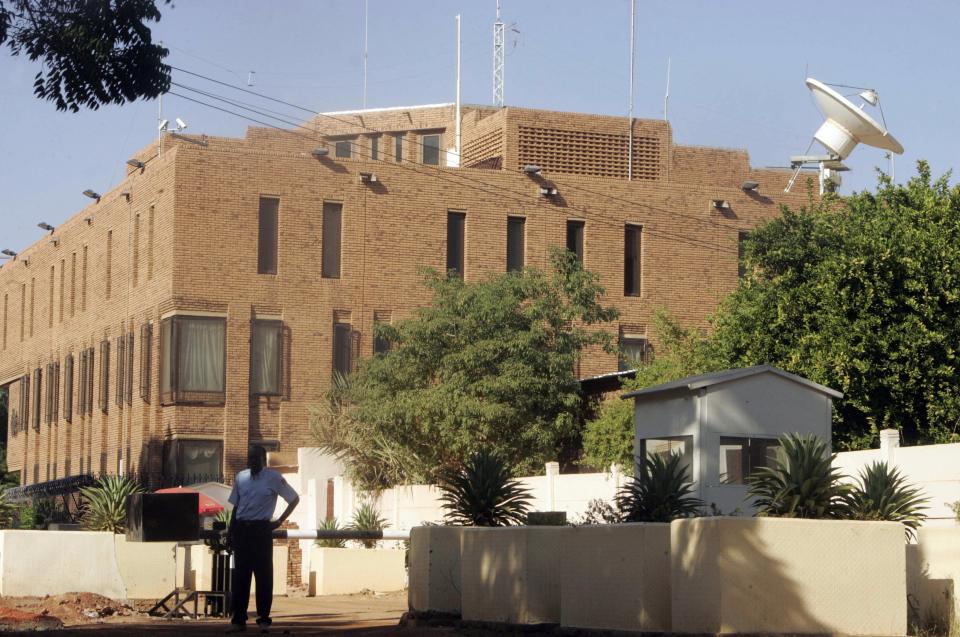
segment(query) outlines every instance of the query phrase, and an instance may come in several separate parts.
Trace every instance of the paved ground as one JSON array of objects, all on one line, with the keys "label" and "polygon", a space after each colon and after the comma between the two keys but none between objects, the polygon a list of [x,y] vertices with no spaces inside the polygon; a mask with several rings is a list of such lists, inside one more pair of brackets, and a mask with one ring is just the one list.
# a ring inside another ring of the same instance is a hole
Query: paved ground
[{"label": "paved ground", "polygon": [[[384,595],[364,595],[290,598],[282,597],[275,598],[271,635],[315,635],[340,634],[367,637],[393,636],[414,637],[427,634],[438,637],[455,632],[448,628],[428,628],[404,629],[397,627],[400,617],[406,609],[407,599],[405,593],[393,593]],[[228,624],[223,620],[163,620],[140,616],[119,617],[100,623],[91,623],[67,627],[63,630],[51,633],[60,637],[109,637],[153,635],[192,637],[222,635]],[[256,625],[251,623],[246,634],[257,635]],[[37,633],[11,632],[3,635],[34,635]]]}]

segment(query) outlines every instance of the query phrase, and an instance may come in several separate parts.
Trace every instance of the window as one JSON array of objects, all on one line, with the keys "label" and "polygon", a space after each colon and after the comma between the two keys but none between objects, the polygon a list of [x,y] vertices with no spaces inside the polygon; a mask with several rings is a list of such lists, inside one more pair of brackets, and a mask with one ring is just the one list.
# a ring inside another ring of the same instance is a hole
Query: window
[{"label": "window", "polygon": [[86,390],[86,411],[87,415],[92,415],[93,411],[93,389],[94,385],[95,357],[95,351],[93,347],[87,348],[87,365]]},{"label": "window", "polygon": [[374,311],[374,324],[373,355],[383,354],[390,351],[391,347],[391,341],[379,332],[378,326],[387,325],[391,323],[392,315],[390,311]]},{"label": "window", "polygon": [[401,162],[403,158],[403,133],[399,133],[394,136],[394,158],[396,162]]},{"label": "window", "polygon": [[642,227],[634,225],[625,225],[624,258],[624,296],[640,296],[641,292],[641,241]]},{"label": "window", "polygon": [[282,322],[275,320],[254,320],[252,326],[250,372],[250,395],[281,395],[282,351]]},{"label": "window", "polygon": [[73,406],[73,386],[74,358],[72,354],[68,354],[65,359],[64,364],[64,381],[63,393],[64,399],[64,420],[69,423],[72,422]]},{"label": "window", "polygon": [[643,364],[649,362],[650,348],[646,337],[627,335],[625,334],[620,336],[620,342],[619,371],[625,371],[635,369],[638,364]]},{"label": "window", "polygon": [[379,160],[379,148],[380,136],[370,136],[370,160]]},{"label": "window", "polygon": [[223,405],[225,393],[225,369],[226,321],[222,318],[187,316],[175,316],[162,320],[161,325],[161,351],[160,372],[161,404],[200,404]]},{"label": "window", "polygon": [[668,457],[674,454],[681,455],[681,465],[687,469],[690,480],[695,481],[695,476],[693,476],[692,462],[693,456],[693,436],[676,436],[674,437],[652,438],[641,440],[641,450],[642,458],[646,458],[650,455],[656,454]]},{"label": "window", "polygon": [[749,232],[742,231],[738,233],[738,278],[742,278],[746,273],[745,255],[746,243],[749,237]]},{"label": "window", "polygon": [[32,423],[34,430],[39,431],[40,427],[41,403],[42,379],[42,371],[39,367],[34,370],[33,376],[32,401],[31,409]]},{"label": "window", "polygon": [[45,370],[47,381],[45,388],[44,401],[44,409],[45,413],[44,417],[44,421],[49,427],[53,422],[53,363],[48,363]]},{"label": "window", "polygon": [[134,336],[133,332],[129,332],[126,337],[126,369],[125,398],[127,405],[132,405],[133,380],[134,350]]},{"label": "window", "polygon": [[352,140],[339,140],[335,142],[335,156],[339,158],[350,158],[352,153]]},{"label": "window", "polygon": [[258,274],[266,274],[275,275],[277,271],[278,241],[278,217],[279,199],[271,197],[259,197],[259,230],[258,253]]},{"label": "window", "polygon": [[769,466],[770,461],[774,458],[780,443],[775,439],[752,438],[742,437],[727,437],[721,436],[719,450],[719,479],[721,484],[728,485],[744,485],[749,475],[759,468]]},{"label": "window", "polygon": [[567,249],[575,255],[578,261],[583,262],[584,238],[584,232],[585,222],[577,220],[568,220],[566,231],[566,243]]},{"label": "window", "polygon": [[324,202],[323,207],[322,234],[322,278],[340,278],[341,274],[342,211],[342,204],[333,202]]},{"label": "window", "polygon": [[82,416],[86,414],[86,406],[87,396],[86,392],[87,384],[87,376],[88,372],[87,367],[87,351],[83,349],[80,353],[79,385],[78,398],[78,413]]},{"label": "window", "polygon": [[53,424],[57,423],[59,418],[60,388],[60,363],[58,361],[52,364],[52,375],[49,377],[48,382],[52,387],[52,413],[51,420]]},{"label": "window", "polygon": [[116,338],[117,361],[117,377],[115,403],[118,407],[122,408],[124,403],[126,378],[126,339],[125,335],[121,335]]},{"label": "window", "polygon": [[507,224],[507,247],[506,264],[508,272],[520,271],[524,268],[525,230],[525,218],[521,217],[508,217]]},{"label": "window", "polygon": [[98,403],[100,410],[104,413],[108,413],[109,403],[109,380],[110,358],[110,343],[107,339],[100,342],[100,369],[99,386]]},{"label": "window", "polygon": [[463,278],[464,274],[465,260],[464,254],[465,248],[465,213],[461,212],[448,212],[447,225],[447,249],[446,268],[449,275]]},{"label": "window", "polygon": [[30,404],[30,374],[24,374],[20,380],[20,429],[25,431],[29,424]]},{"label": "window", "polygon": [[139,395],[145,402],[150,403],[151,374],[152,356],[152,323],[145,323],[141,327],[140,372],[140,390]]},{"label": "window", "polygon": [[440,161],[441,134],[429,134],[422,136],[421,140],[422,148],[422,163],[426,165],[439,165]]},{"label": "window", "polygon": [[165,446],[164,463],[164,481],[172,485],[210,481],[220,481],[222,477],[223,442],[219,440],[206,440],[174,439],[167,441]]},{"label": "window", "polygon": [[354,354],[354,334],[349,323],[334,323],[333,340],[333,370],[335,374],[339,374],[345,376],[352,373],[355,359]]}]

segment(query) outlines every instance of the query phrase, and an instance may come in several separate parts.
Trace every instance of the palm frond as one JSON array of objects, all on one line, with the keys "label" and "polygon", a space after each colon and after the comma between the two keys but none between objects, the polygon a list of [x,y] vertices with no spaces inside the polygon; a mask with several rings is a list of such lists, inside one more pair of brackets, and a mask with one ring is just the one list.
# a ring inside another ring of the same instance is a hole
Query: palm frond
[{"label": "palm frond", "polygon": [[688,468],[683,462],[682,454],[650,454],[642,462],[639,473],[617,494],[617,504],[623,522],[669,522],[674,519],[692,517],[698,515],[704,504],[701,500],[691,495],[693,490]]},{"label": "palm frond", "polygon": [[455,525],[492,527],[524,524],[529,506],[530,494],[519,482],[513,480],[505,461],[497,455],[485,450],[475,454],[461,467],[449,468],[441,473],[440,486],[442,506],[447,512],[444,519]]},{"label": "palm frond", "polygon": [[904,523],[908,537],[914,537],[916,530],[927,516],[922,512],[930,500],[923,496],[920,489],[910,486],[897,469],[889,467],[886,462],[879,461],[870,464],[859,473],[858,482],[846,497],[846,501],[849,517],[853,519],[891,521]]},{"label": "palm frond", "polygon": [[126,522],[127,500],[129,496],[144,492],[143,488],[135,481],[125,476],[104,476],[93,486],[81,488],[82,501],[81,518],[81,525],[85,530],[106,531],[114,533],[123,533],[126,529]]}]

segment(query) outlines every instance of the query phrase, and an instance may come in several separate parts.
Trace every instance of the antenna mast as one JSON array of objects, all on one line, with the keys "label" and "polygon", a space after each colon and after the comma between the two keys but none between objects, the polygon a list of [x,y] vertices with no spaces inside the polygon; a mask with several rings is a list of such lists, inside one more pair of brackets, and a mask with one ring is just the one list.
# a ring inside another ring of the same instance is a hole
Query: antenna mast
[{"label": "antenna mast", "polygon": [[368,18],[369,0],[365,0],[364,5],[364,29],[363,52],[363,57],[362,61],[363,73],[362,102],[362,107],[366,110],[367,102],[367,72],[368,50]]},{"label": "antenna mast", "polygon": [[504,50],[505,46],[504,29],[504,24],[501,18],[501,1],[496,0],[496,20],[494,24],[493,79],[493,105],[499,108],[503,108],[504,92]]},{"label": "antenna mast", "polygon": [[630,40],[629,81],[628,118],[629,126],[628,153],[628,181],[632,181],[633,155],[634,94],[634,74],[635,46],[635,18],[636,0],[631,0]]}]

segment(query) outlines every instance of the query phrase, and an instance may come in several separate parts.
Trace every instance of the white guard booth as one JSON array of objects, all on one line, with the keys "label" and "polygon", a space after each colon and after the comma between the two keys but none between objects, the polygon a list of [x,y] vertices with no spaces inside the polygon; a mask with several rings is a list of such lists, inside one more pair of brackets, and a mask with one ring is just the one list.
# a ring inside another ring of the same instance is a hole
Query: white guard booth
[{"label": "white guard booth", "polygon": [[762,365],[748,368],[728,370],[690,377],[624,394],[622,398],[635,400],[635,457],[641,459],[652,453],[680,453],[689,468],[697,496],[708,506],[712,504],[726,515],[738,510],[747,515],[754,513],[752,505],[746,501],[746,479],[753,470],[766,464],[776,451],[778,438],[786,433],[813,434],[829,442],[831,433],[832,400],[842,398],[842,393],[769,365]]}]

